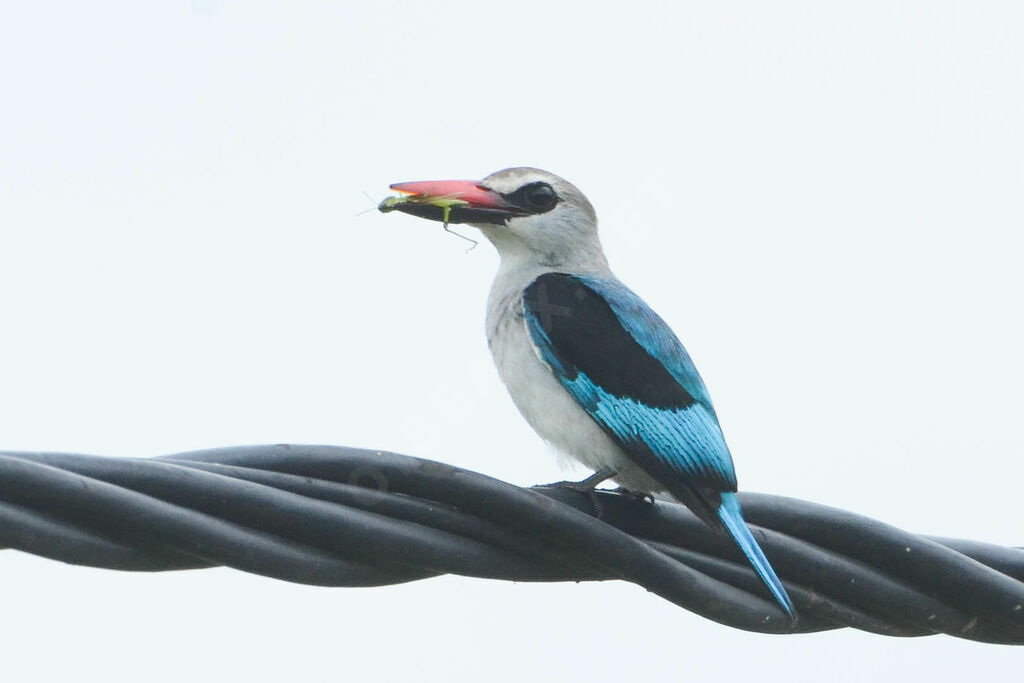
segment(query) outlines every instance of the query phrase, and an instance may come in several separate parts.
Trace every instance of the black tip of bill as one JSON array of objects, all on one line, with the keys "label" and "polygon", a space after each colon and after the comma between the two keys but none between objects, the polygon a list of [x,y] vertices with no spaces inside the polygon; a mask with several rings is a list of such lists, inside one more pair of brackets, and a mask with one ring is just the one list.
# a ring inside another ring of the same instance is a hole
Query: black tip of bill
[{"label": "black tip of bill", "polygon": [[396,211],[446,224],[460,224],[471,223],[478,224],[503,225],[510,218],[523,215],[522,211],[511,208],[504,208],[475,206],[466,201],[444,197],[429,197],[417,195],[388,197],[378,205],[379,212],[386,213]]}]

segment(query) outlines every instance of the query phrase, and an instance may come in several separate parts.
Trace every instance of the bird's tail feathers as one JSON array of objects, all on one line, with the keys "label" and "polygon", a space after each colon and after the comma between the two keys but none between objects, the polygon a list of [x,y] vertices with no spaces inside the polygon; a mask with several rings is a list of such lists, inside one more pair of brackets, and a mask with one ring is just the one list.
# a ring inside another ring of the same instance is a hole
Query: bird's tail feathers
[{"label": "bird's tail feathers", "polygon": [[717,512],[719,518],[776,600],[782,608],[793,620],[796,616],[795,609],[783,585],[744,521],[739,503],[735,494],[726,492],[721,494],[721,502]]},{"label": "bird's tail feathers", "polygon": [[679,482],[670,477],[655,477],[659,481],[665,481],[670,494],[677,500],[682,503],[702,521],[716,531],[723,531],[724,527],[719,513],[720,501],[720,493],[711,490],[691,487],[688,483]]}]

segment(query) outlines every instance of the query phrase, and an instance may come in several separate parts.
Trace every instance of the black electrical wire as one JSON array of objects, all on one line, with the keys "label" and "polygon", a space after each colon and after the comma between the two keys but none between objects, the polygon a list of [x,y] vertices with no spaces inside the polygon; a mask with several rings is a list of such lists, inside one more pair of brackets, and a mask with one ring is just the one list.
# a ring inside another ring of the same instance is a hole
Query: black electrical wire
[{"label": "black electrical wire", "polygon": [[436,462],[389,453],[340,447],[276,445],[220,449],[153,458],[120,458],[54,453],[0,453],[0,546],[80,565],[135,571],[162,571],[224,566],[293,582],[327,586],[373,586],[411,581],[448,573],[518,581],[627,580],[687,609],[731,627],[766,633],[801,633],[848,627],[890,636],[919,636],[941,633],[984,642],[1024,644],[1024,550],[971,541],[919,536],[849,512],[799,500],[761,494],[739,494],[746,518],[796,604],[799,617],[795,623],[783,615],[734,545],[702,523],[681,505],[600,491],[593,496],[558,487],[520,488],[483,475]]}]

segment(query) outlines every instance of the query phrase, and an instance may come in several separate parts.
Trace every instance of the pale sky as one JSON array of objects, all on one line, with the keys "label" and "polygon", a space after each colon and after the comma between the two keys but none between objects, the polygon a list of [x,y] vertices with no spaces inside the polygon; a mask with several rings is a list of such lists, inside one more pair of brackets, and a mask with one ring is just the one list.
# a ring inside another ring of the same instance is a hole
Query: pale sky
[{"label": "pale sky", "polygon": [[[483,334],[483,304],[498,257],[486,242],[473,251],[432,222],[371,211],[393,181],[478,177],[512,165],[541,166],[578,184],[598,209],[606,251],[617,274],[656,308],[683,340],[708,383],[735,460],[741,489],[795,496],[859,512],[912,531],[1024,546],[1019,500],[1024,473],[1024,319],[1021,312],[1024,209],[1024,9],[1016,2],[631,2],[606,9],[596,3],[168,2],[6,2],[0,10],[0,448],[146,456],[214,446],[285,442],[364,446],[440,460],[525,485],[588,474],[564,471],[517,413],[493,369]],[[148,575],[85,569],[3,550],[0,554],[0,638],[5,680],[310,680],[452,681],[720,679],[781,681],[944,680],[1003,678],[1022,661],[1016,649],[936,637],[901,641],[853,631],[782,637],[738,632],[694,616],[635,586],[619,583],[534,585],[446,577],[391,588],[327,589],[293,585],[224,569]]]}]

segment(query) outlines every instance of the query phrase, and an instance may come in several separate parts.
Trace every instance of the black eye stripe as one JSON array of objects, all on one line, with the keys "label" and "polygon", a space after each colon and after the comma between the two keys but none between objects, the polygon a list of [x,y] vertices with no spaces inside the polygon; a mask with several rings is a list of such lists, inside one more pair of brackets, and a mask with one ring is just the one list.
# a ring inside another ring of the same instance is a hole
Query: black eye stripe
[{"label": "black eye stripe", "polygon": [[553,188],[546,182],[535,182],[523,186],[509,194],[505,195],[505,199],[512,204],[532,214],[544,213],[554,208],[559,201],[559,197]]}]

